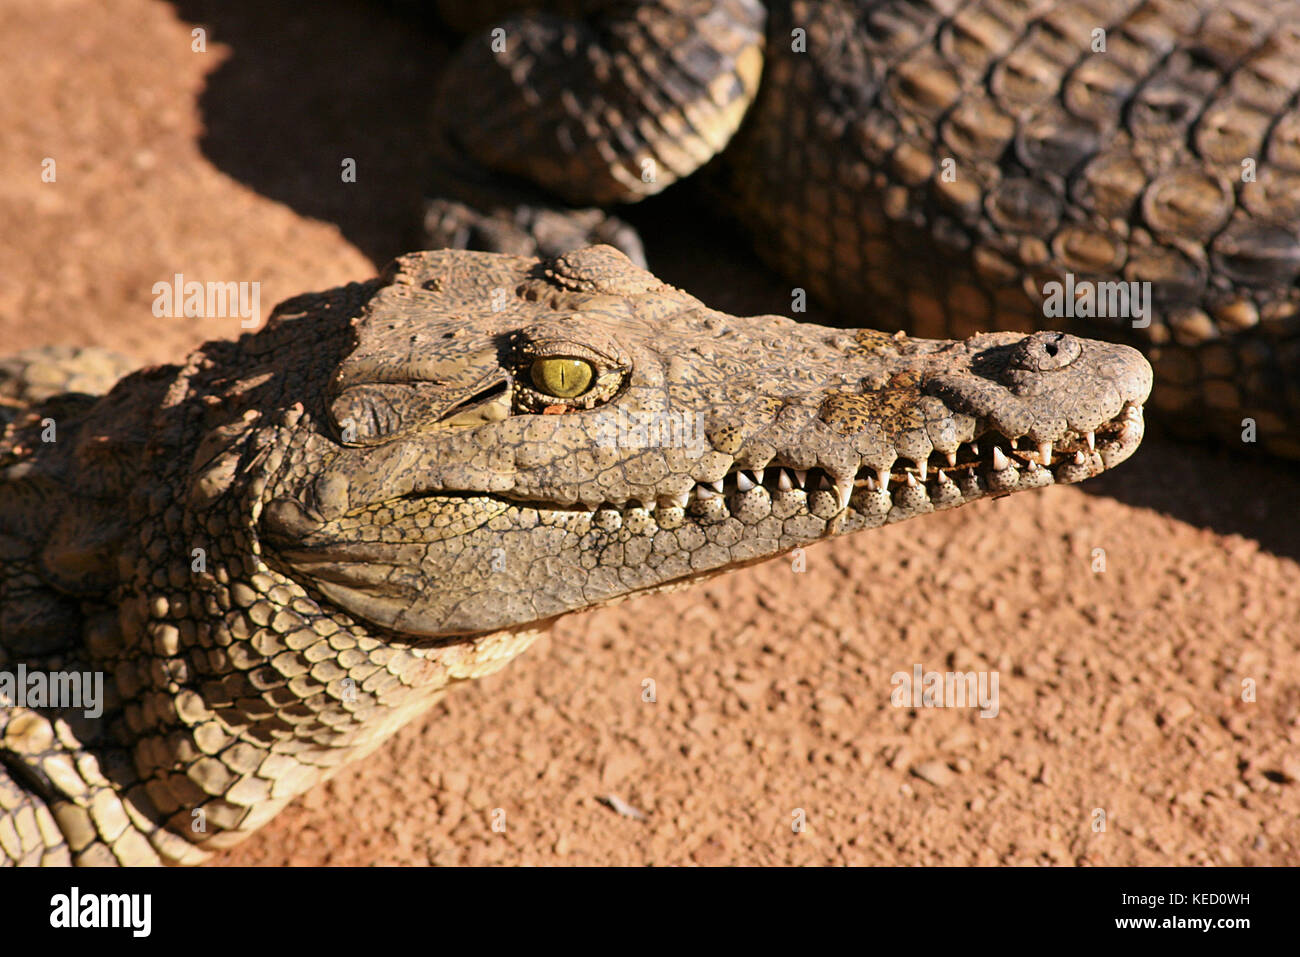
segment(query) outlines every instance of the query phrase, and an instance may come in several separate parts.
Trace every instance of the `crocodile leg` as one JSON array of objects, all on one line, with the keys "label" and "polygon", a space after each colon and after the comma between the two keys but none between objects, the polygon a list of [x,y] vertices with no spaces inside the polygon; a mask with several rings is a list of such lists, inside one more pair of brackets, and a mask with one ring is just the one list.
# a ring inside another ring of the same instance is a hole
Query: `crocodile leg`
[{"label": "crocodile leg", "polygon": [[0,865],[40,866],[65,866],[72,863],[71,854],[66,840],[48,806],[24,781],[15,780],[4,766],[0,763]]},{"label": "crocodile leg", "polygon": [[554,4],[555,11],[521,13],[500,19],[502,5],[489,6],[480,18],[461,17],[460,24],[482,26],[447,68],[435,108],[435,172],[425,210],[425,235],[429,247],[472,248],[522,255],[557,255],[592,242],[613,244],[639,263],[645,260],[636,231],[600,208],[640,200],[695,172],[727,145],[758,90],[765,11],[756,0],[694,0],[690,2]]}]

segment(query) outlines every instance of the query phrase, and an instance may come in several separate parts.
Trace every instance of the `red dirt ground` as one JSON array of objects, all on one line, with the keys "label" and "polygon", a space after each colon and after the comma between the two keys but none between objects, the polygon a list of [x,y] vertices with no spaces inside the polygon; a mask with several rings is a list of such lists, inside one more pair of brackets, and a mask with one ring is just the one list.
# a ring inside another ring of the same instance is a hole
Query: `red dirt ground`
[{"label": "red dirt ground", "polygon": [[[217,864],[522,863],[1295,864],[1300,858],[1300,559],[1295,468],[1153,439],[1119,471],[1089,484],[987,502],[810,548],[801,573],[788,556],[693,588],[569,617],[511,667],[451,696],[374,755],[298,801],[247,843],[216,858]],[[290,295],[363,278],[406,245],[422,177],[423,119],[446,47],[405,22],[341,0],[310,5],[311,15],[271,10],[254,1],[60,0],[0,8],[0,338],[5,352],[40,343],[97,343],[155,361],[174,360],[203,339],[238,335],[237,321],[154,318],[151,285],[171,277],[261,281],[263,310]],[[721,308],[779,312],[789,293],[678,203],[665,203],[647,232],[658,273]],[[1001,713],[891,707],[891,674],[924,670],[997,670]],[[340,183],[342,158],[358,160],[358,183]],[[644,813],[643,821],[614,812],[610,794]],[[193,28],[207,28],[207,52],[191,51]],[[43,158],[56,159],[57,182],[41,182]],[[671,241],[685,217],[692,245]],[[1105,572],[1092,571],[1097,548],[1105,549]],[[642,700],[645,679],[655,682],[655,702]]]}]

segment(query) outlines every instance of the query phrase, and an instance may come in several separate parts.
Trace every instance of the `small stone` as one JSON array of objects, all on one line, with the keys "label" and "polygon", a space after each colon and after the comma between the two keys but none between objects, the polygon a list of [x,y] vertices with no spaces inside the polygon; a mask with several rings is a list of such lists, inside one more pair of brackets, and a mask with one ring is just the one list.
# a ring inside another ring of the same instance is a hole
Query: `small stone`
[{"label": "small stone", "polygon": [[769,684],[760,680],[747,682],[736,682],[733,686],[734,691],[741,702],[750,707],[758,707],[764,701]]},{"label": "small stone", "polygon": [[611,793],[602,798],[598,799],[621,816],[635,820],[645,820],[646,814],[630,804],[617,795]]},{"label": "small stone", "polygon": [[452,794],[463,795],[468,791],[470,781],[468,773],[456,771],[444,771],[441,776],[441,785],[442,789]]},{"label": "small stone", "polygon": [[602,785],[606,787],[612,787],[622,782],[633,774],[641,765],[641,759],[634,754],[628,753],[614,754],[604,762],[601,774]]},{"label": "small stone", "polygon": [[889,761],[889,767],[893,770],[900,770],[910,765],[911,751],[906,745],[901,745]]},{"label": "small stone", "polygon": [[820,713],[833,714],[840,713],[846,708],[847,704],[843,696],[836,694],[821,694],[815,700],[815,707]]},{"label": "small stone", "polygon": [[912,767],[911,774],[937,787],[947,787],[954,779],[954,775],[950,768],[942,761],[927,761]]},{"label": "small stone", "polygon": [[1195,713],[1195,708],[1186,698],[1180,695],[1172,697],[1160,711],[1158,716],[1161,727],[1167,727],[1175,725]]}]

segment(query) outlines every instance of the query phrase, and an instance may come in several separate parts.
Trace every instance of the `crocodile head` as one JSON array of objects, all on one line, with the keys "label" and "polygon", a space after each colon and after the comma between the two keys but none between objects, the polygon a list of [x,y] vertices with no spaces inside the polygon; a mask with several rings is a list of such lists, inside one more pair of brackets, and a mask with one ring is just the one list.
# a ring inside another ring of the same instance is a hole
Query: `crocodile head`
[{"label": "crocodile head", "polygon": [[1151,369],[1134,349],[1052,333],[983,335],[964,341],[937,341],[803,324],[781,317],[732,318],[664,284],[608,247],[592,247],[551,262],[449,251],[409,255],[395,262],[353,327],[353,339],[316,404],[281,426],[277,472],[261,484],[260,535],[264,556],[353,615],[398,632],[423,636],[470,635],[517,627],[768,558],[832,535],[902,520],[985,497],[1085,479],[1128,458],[1141,440]]}]

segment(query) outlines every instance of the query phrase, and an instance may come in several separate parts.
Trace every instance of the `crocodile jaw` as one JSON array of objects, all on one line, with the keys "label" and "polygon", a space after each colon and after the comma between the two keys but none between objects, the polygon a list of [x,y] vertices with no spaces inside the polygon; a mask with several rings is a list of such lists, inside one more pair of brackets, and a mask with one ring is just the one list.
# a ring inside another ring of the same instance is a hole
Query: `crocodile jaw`
[{"label": "crocodile jaw", "polygon": [[[341,526],[315,528],[275,554],[332,601],[377,625],[407,634],[442,638],[512,628],[645,592],[675,586],[776,556],[827,537],[876,527],[1012,492],[1080,481],[1121,463],[1139,446],[1144,428],[1140,405],[1126,404],[1123,413],[1096,434],[1095,445],[1063,450],[1043,467],[1040,450],[1013,449],[991,437],[961,446],[956,467],[934,468],[921,480],[915,467],[889,472],[883,483],[874,470],[858,472],[847,492],[833,486],[826,472],[771,465],[764,470],[731,470],[719,482],[696,484],[681,504],[603,503],[596,507],[549,508],[493,496],[435,494],[382,504],[370,513],[391,515],[386,527],[400,530],[418,544],[359,544],[340,538]],[[429,536],[421,518],[431,511],[466,517],[451,537]],[[592,567],[588,556],[601,556],[606,563]],[[449,586],[446,568],[456,568],[456,578]],[[522,570],[511,566],[527,555]]]}]

